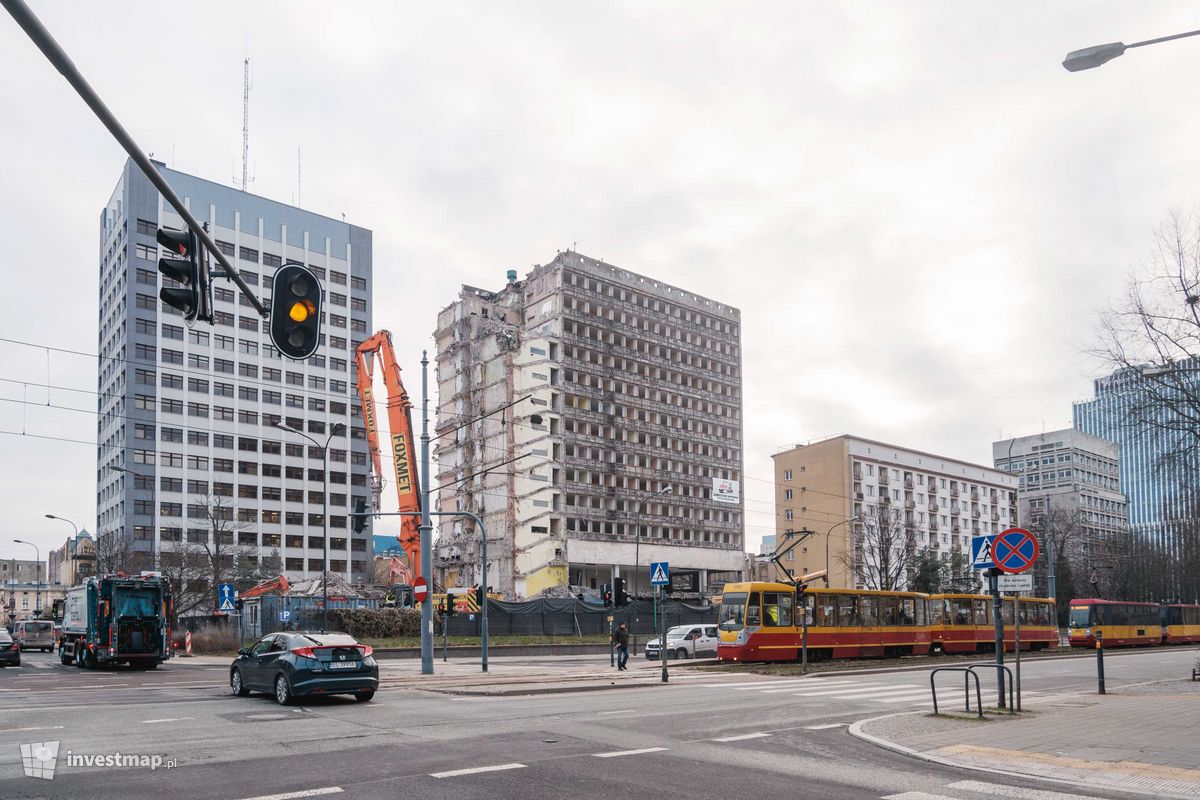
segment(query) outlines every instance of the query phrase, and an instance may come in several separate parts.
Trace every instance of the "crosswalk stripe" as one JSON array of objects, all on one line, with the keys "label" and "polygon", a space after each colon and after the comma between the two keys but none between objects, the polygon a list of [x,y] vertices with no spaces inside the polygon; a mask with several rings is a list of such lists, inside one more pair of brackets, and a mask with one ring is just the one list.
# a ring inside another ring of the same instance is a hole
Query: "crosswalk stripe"
[{"label": "crosswalk stripe", "polygon": [[754,733],[716,738],[711,740],[715,742],[732,742],[769,737],[771,734],[760,732]]},{"label": "crosswalk stripe", "polygon": [[1095,796],[1060,792],[1003,785],[994,783],[969,780],[965,780],[950,784],[947,788],[980,793],[989,794],[996,797],[1007,798],[1014,800],[1098,800]]},{"label": "crosswalk stripe", "polygon": [[835,689],[816,691],[806,691],[794,693],[794,696],[812,697],[825,696],[838,696],[859,693],[865,691],[877,691],[882,688],[886,687],[886,684],[862,684],[856,687]]},{"label": "crosswalk stripe", "polygon": [[959,798],[949,797],[950,796],[929,793],[918,791],[911,791],[898,794],[884,796],[881,800],[959,800]]},{"label": "crosswalk stripe", "polygon": [[862,685],[855,682],[836,682],[822,683],[818,684],[808,681],[809,682],[791,683],[787,684],[786,688],[776,689],[757,690],[763,693],[779,693],[793,691],[799,688],[805,688],[810,686],[814,689],[821,688],[848,688],[853,686]]}]

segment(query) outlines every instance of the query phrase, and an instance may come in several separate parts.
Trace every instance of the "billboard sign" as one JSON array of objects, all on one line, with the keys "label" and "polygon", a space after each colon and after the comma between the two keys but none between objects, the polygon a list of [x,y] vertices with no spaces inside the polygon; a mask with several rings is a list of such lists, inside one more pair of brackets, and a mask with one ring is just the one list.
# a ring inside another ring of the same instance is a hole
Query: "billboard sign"
[{"label": "billboard sign", "polygon": [[712,499],[717,502],[732,504],[736,504],[740,503],[740,482],[721,478],[712,478]]}]

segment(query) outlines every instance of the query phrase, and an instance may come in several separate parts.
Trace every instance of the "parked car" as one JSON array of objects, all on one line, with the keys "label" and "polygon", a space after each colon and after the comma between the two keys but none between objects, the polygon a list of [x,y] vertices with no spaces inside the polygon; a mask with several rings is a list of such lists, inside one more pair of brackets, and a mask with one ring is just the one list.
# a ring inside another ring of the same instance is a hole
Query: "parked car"
[{"label": "parked car", "polygon": [[52,622],[48,620],[23,620],[17,623],[15,638],[19,645],[21,650],[31,650],[36,649],[46,652],[52,652],[55,646],[55,642]]},{"label": "parked car", "polygon": [[[717,652],[718,636],[717,625],[685,625],[671,628],[666,631],[668,658],[716,657]],[[661,658],[661,636],[647,642],[645,653],[647,660],[657,660]]]},{"label": "parked car", "polygon": [[21,655],[20,646],[6,629],[0,627],[0,666],[21,666]]},{"label": "parked car", "polygon": [[379,671],[370,646],[359,643],[354,637],[341,633],[281,632],[265,636],[249,648],[240,649],[230,671],[230,684],[233,694],[244,697],[254,690],[271,693],[279,704],[284,705],[301,696],[340,694],[353,694],[359,702],[370,701],[378,688]]}]

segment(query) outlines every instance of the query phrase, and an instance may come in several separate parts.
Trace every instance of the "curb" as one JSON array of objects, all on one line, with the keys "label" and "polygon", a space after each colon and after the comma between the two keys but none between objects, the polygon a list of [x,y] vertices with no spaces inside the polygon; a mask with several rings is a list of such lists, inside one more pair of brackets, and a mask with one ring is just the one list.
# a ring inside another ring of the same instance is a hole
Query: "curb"
[{"label": "curb", "polygon": [[1129,788],[1120,788],[1075,780],[1060,779],[1008,770],[964,764],[901,745],[895,742],[865,732],[862,727],[868,723],[903,716],[926,715],[925,711],[915,711],[890,714],[859,720],[851,724],[848,728],[850,735],[884,749],[923,761],[953,768],[1068,786],[1091,789],[1099,791],[1156,798],[1170,798],[1174,800],[1195,800],[1195,795],[1168,794]]}]

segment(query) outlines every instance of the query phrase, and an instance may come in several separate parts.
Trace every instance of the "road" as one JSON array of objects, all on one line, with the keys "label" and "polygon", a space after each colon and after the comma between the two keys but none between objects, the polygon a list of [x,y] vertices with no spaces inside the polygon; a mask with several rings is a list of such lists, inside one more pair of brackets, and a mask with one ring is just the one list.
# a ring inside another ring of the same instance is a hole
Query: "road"
[{"label": "road", "polygon": [[[383,688],[369,705],[331,697],[287,709],[260,695],[239,699],[228,694],[225,667],[174,660],[157,671],[85,671],[59,665],[47,655],[28,653],[23,668],[0,670],[0,798],[159,798],[241,800],[303,791],[387,799],[414,793],[444,798],[613,797],[674,795],[983,800],[988,797],[1063,800],[1052,795],[1014,793],[1014,786],[1047,791],[1055,787],[927,764],[875,748],[848,735],[845,727],[858,719],[929,707],[928,668],[784,678],[703,672],[678,666],[665,687],[642,660],[629,689],[526,696],[463,696],[411,688],[415,664],[383,662]],[[1096,690],[1092,658],[1027,661],[1023,670],[1025,705],[1036,709],[1038,697]],[[1169,649],[1107,654],[1108,688],[1177,676],[1195,660],[1196,650]],[[178,762],[174,769],[91,769],[63,765],[66,754],[153,753]],[[23,777],[19,743],[61,740],[60,767],[53,782]],[[565,675],[587,669],[606,675],[606,661],[555,660]],[[951,704],[961,703],[961,682],[951,676],[941,694]],[[1082,790],[1081,797],[1117,797]]]}]

